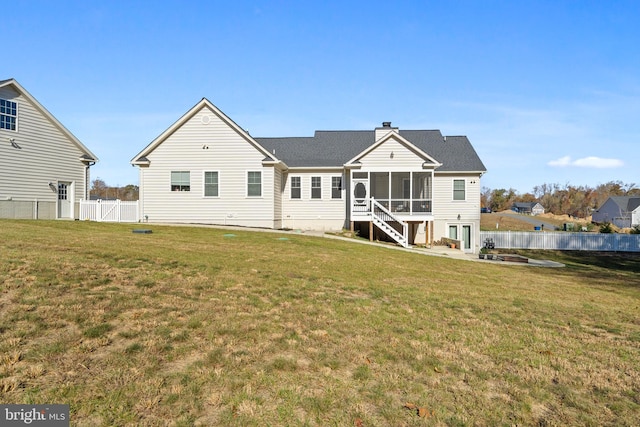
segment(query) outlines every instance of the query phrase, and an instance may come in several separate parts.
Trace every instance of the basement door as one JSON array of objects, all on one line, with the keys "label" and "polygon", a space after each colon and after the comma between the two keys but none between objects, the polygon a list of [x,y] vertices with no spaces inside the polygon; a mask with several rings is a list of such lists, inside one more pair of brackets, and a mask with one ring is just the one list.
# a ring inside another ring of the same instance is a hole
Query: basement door
[{"label": "basement door", "polygon": [[471,248],[471,226],[469,225],[463,225],[462,228],[462,236],[464,243],[464,249],[466,250],[470,250]]}]

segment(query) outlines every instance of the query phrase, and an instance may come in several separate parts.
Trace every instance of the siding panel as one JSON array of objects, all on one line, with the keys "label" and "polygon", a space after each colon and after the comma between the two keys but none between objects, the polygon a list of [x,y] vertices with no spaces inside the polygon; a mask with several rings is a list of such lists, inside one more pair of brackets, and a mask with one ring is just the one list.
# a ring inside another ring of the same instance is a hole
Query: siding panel
[{"label": "siding panel", "polygon": [[[165,140],[147,156],[151,166],[141,168],[141,180],[144,184],[143,202],[141,215],[155,222],[172,222],[226,224],[273,228],[275,211],[274,200],[274,167],[261,165],[264,155],[208,108],[203,108]],[[207,198],[203,196],[203,171],[219,171],[219,198]],[[246,197],[247,171],[260,171],[262,175],[262,198]],[[190,171],[190,192],[171,191],[171,171]]]},{"label": "siding panel", "polygon": [[[448,237],[448,228],[451,224],[459,226],[468,225],[472,225],[472,249],[479,250],[480,242],[479,226],[480,220],[480,178],[476,175],[466,175],[440,174],[436,173],[434,177],[434,186],[433,199],[435,223],[434,224],[434,237],[437,241],[444,237]],[[462,201],[457,201],[453,200],[453,183],[454,179],[465,179],[465,192],[466,200]]]},{"label": "siding panel", "polygon": [[416,153],[409,149],[403,144],[394,139],[389,139],[374,150],[361,158],[362,170],[394,170],[398,171],[411,170],[422,170],[422,166],[424,159],[420,157]]},{"label": "siding panel", "polygon": [[18,105],[18,122],[16,131],[0,129],[0,139],[14,139],[20,148],[15,148],[6,143],[0,144],[0,198],[10,198],[17,201],[24,200],[34,200],[56,202],[58,193],[48,186],[49,182],[66,181],[74,183],[74,201],[78,202],[86,194],[85,181],[85,166],[79,159],[83,152],[57,127],[42,114],[28,99],[9,87],[0,88],[0,98],[14,100]]},{"label": "siding panel", "polygon": [[[344,179],[342,169],[331,171],[324,170],[297,172],[290,172],[287,177],[282,199],[283,207],[283,226],[292,229],[339,230],[345,226],[346,212],[346,191],[344,187]],[[332,199],[332,177],[343,177],[342,199]],[[297,176],[301,178],[301,199],[291,199],[291,176]],[[321,177],[321,199],[311,199],[311,177]]]}]

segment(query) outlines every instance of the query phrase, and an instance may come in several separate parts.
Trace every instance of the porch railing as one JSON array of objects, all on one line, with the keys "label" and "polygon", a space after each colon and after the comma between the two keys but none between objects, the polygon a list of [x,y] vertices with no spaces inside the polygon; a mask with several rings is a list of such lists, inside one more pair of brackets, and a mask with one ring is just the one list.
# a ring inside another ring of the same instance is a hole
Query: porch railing
[{"label": "porch railing", "polygon": [[[378,203],[385,207],[385,208],[391,212],[401,214],[430,214],[432,211],[432,204],[430,199],[376,199]],[[356,209],[354,212],[358,212]]]},{"label": "porch railing", "polygon": [[408,225],[397,217],[384,206],[373,198],[368,200],[371,205],[370,209],[373,223],[390,237],[400,244],[404,247],[408,247]]}]

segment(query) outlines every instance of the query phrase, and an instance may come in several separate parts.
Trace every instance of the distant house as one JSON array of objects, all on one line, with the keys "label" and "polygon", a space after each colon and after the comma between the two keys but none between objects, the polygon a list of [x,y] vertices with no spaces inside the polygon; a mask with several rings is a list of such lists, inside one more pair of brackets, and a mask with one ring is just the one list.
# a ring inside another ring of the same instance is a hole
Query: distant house
[{"label": "distant house", "polygon": [[536,202],[517,202],[512,205],[511,211],[512,210],[518,213],[529,215],[537,215],[545,213],[544,207],[540,203]]},{"label": "distant house", "polygon": [[89,168],[99,159],[86,147],[14,79],[0,80],[0,218],[53,219],[69,219],[78,218],[79,200],[88,198],[90,183]]},{"label": "distant house", "polygon": [[624,196],[611,196],[595,211],[592,214],[592,222],[597,223],[610,223],[621,228],[629,228],[640,224],[640,197]]},{"label": "distant house", "polygon": [[282,229],[337,230],[350,229],[370,237],[384,236],[404,246],[429,243],[446,237],[461,241],[461,249],[472,252],[480,249],[480,177],[487,171],[467,138],[463,136],[445,137],[437,130],[400,130],[387,122],[372,130],[342,131],[317,131],[311,137],[254,138],[207,99],[203,99],[134,157],[130,162],[140,169],[140,219],[157,222],[204,223]]}]

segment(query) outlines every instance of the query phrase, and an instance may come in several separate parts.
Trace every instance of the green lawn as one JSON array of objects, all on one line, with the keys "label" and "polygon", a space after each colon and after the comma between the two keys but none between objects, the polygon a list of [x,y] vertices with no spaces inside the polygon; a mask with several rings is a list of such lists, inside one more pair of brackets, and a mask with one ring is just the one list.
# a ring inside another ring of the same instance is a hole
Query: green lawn
[{"label": "green lawn", "polygon": [[137,225],[58,221],[0,221],[0,403],[69,403],[73,426],[126,425],[320,426],[611,425],[637,425],[640,409],[640,258],[568,253],[539,254],[565,262],[568,267],[550,269],[455,260],[294,233],[285,234],[192,227],[147,226],[153,234],[132,234]]}]

